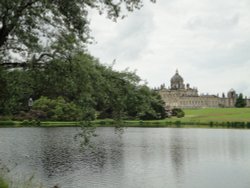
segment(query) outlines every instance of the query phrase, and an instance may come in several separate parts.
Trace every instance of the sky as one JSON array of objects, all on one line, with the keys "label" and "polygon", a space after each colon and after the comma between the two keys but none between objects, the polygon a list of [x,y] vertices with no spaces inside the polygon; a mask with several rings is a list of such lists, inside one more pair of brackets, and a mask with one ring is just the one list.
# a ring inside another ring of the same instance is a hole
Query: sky
[{"label": "sky", "polygon": [[197,87],[200,94],[218,94],[227,93],[231,88],[235,89],[237,93],[242,93],[250,97],[250,0],[159,0],[154,4],[149,2],[149,0],[145,0],[143,8],[128,15],[125,19],[114,22],[108,19],[104,15],[100,15],[95,11],[91,11],[90,22],[91,34],[94,38],[95,42],[88,46],[90,53],[99,59],[101,63],[112,65],[115,59],[114,69],[119,70],[129,69],[136,72],[142,79],[146,81],[151,88],[158,87],[164,83],[168,88],[171,79],[177,68],[185,83],[189,83],[191,87]]}]

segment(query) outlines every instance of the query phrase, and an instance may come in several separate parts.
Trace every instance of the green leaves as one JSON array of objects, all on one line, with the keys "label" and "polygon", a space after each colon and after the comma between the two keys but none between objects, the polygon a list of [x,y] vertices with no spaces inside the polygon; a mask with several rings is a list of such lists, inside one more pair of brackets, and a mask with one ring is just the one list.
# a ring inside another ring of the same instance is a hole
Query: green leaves
[{"label": "green leaves", "polygon": [[8,88],[5,95],[0,96],[0,102],[2,104],[2,113],[8,113],[14,114],[28,110],[27,102],[30,96],[35,102],[32,109],[42,114],[47,113],[46,118],[56,120],[76,120],[80,119],[89,120],[96,118],[96,113],[98,118],[110,118],[118,120],[123,119],[161,119],[165,117],[164,104],[159,95],[146,86],[140,84],[140,78],[133,72],[127,70],[120,72],[116,71],[109,67],[102,65],[94,58],[88,54],[78,53],[63,60],[60,58],[52,60],[41,68],[31,67],[25,71],[21,70],[11,71],[3,71],[4,79],[0,77],[1,82],[4,87]]},{"label": "green leaves", "polygon": [[246,102],[244,98],[243,100],[243,95],[244,94],[240,93],[236,100],[235,107],[242,108],[246,106]]},{"label": "green leaves", "polygon": [[[24,52],[27,54],[23,57],[23,61],[29,61],[33,57],[45,52],[52,55],[56,52],[62,55],[70,52],[66,46],[67,45],[71,46],[70,50],[85,50],[85,45],[89,38],[89,21],[88,14],[90,9],[97,9],[101,14],[106,13],[107,17],[114,20],[120,17],[123,17],[122,12],[132,11],[141,7],[142,5],[142,0],[69,0],[2,0],[0,3],[0,56],[4,58],[5,61],[9,61],[14,57],[7,53],[14,49],[17,54]],[[61,50],[58,50],[59,46],[54,44],[65,44],[61,42],[62,38],[66,38],[66,44],[62,47],[67,49],[65,51]],[[68,40],[66,36],[70,36],[70,40]]]},{"label": "green leaves", "polygon": [[41,111],[45,113],[45,118],[49,120],[81,120],[83,117],[82,111],[81,110],[77,105],[72,102],[67,102],[61,97],[56,98],[58,99],[51,99],[42,96],[42,97],[35,101],[33,106],[33,110]]}]

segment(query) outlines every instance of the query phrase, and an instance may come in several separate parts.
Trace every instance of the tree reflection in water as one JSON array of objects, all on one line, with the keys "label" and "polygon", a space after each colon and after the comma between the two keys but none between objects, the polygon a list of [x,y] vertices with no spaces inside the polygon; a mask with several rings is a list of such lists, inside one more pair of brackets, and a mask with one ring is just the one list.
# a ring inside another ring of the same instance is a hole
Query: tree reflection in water
[{"label": "tree reflection in water", "polygon": [[96,127],[89,121],[82,121],[80,125],[81,126],[81,130],[76,134],[74,138],[76,142],[77,141],[81,141],[80,142],[81,149],[85,150],[86,149],[94,147],[94,146],[91,142],[91,138],[95,137],[98,135],[94,132],[96,131]]},{"label": "tree reflection in water", "polygon": [[176,176],[177,183],[182,183],[182,178],[184,171],[185,153],[185,145],[184,147],[185,142],[183,141],[183,137],[182,132],[178,129],[174,129],[171,135],[170,143],[171,147],[170,154],[173,167],[175,174],[175,178]]},{"label": "tree reflection in water", "polygon": [[[118,138],[114,140],[112,139],[115,142],[110,143],[101,143],[97,141],[97,140],[93,138],[99,136],[96,132],[96,126],[87,121],[81,123],[81,128],[79,132],[75,135],[74,140],[80,143],[80,152],[82,155],[82,160],[94,171],[102,171],[109,157],[110,158],[112,162],[113,160],[117,161],[117,157],[120,156],[121,152],[122,143],[121,142],[122,136],[124,133],[124,128],[119,125],[121,124],[117,124],[114,129],[114,133]],[[106,142],[110,142],[109,139]]]},{"label": "tree reflection in water", "polygon": [[124,135],[124,127],[118,126],[116,126],[115,129],[115,133],[121,140],[123,133]]}]

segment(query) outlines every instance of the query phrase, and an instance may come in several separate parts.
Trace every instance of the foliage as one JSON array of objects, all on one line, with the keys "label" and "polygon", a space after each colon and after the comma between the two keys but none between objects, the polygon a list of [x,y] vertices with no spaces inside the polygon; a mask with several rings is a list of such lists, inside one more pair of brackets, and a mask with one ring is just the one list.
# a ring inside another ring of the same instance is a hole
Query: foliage
[{"label": "foliage", "polygon": [[235,107],[242,108],[246,106],[246,101],[247,100],[243,99],[243,95],[244,94],[240,93],[236,100]]},{"label": "foliage", "polygon": [[185,116],[185,115],[184,111],[179,111],[176,116],[177,118],[181,118]]},{"label": "foliage", "polygon": [[90,123],[92,122],[86,121],[82,121],[80,125],[81,127],[81,131],[77,134],[75,135],[74,139],[79,141],[80,143],[80,145],[82,149],[86,149],[90,147],[90,148],[94,146],[92,145],[91,144],[91,138],[95,137],[97,136],[95,132],[96,128]]},{"label": "foliage", "polygon": [[139,85],[140,80],[139,77],[132,73],[125,71],[121,73],[112,71],[113,70],[109,70],[105,74],[106,80],[106,85],[110,87],[105,88],[108,94],[107,98],[106,103],[100,103],[104,106],[102,108],[99,104],[99,109],[101,112],[99,118],[112,118],[117,120],[122,119],[131,119],[135,118],[144,119],[160,119],[165,118],[165,112],[164,108],[164,104],[159,95],[155,92],[150,89],[145,85]]},{"label": "foliage", "polygon": [[172,116],[176,116],[176,117],[180,118],[185,116],[185,113],[182,109],[178,108],[174,108],[173,110],[172,108]]},{"label": "foliage", "polygon": [[74,103],[70,102],[66,102],[62,97],[58,97],[57,99],[50,99],[46,97],[42,97],[37,100],[34,103],[33,109],[36,110],[38,110],[44,112],[45,116],[44,117],[45,119],[56,120],[78,120],[82,118],[83,117],[82,112],[79,107],[77,107]]},{"label": "foliage", "polygon": [[[91,9],[96,9],[101,13],[106,12],[108,18],[115,20],[123,16],[123,12],[139,9],[142,5],[142,0],[120,0],[116,1],[110,0],[106,1],[92,0],[75,0],[71,1],[61,0],[56,1],[48,0],[30,0],[26,1],[16,0],[11,1],[7,0],[0,1],[0,58],[1,64],[5,64],[12,60],[13,54],[18,59],[22,59],[26,65],[24,70],[16,69],[9,71],[0,69],[0,115],[14,115],[16,119],[24,120],[29,119],[72,120],[92,120],[97,116],[101,118],[110,118],[118,120],[127,118],[154,119],[161,119],[165,117],[164,104],[159,95],[144,85],[140,85],[140,78],[134,73],[126,70],[121,72],[115,71],[111,67],[103,66],[94,58],[88,54],[84,53],[86,43],[89,39],[89,27],[88,14]],[[31,96],[35,101],[33,108],[30,110],[27,104]],[[150,0],[152,3],[156,0]]]},{"label": "foliage", "polygon": [[29,73],[30,72],[26,72],[19,70],[15,70],[11,71],[2,71],[2,77],[4,77],[4,81],[6,85],[4,89],[1,88],[1,92],[5,93],[0,97],[0,101],[2,110],[0,110],[0,112],[7,114],[16,114],[20,111],[24,111],[28,109],[28,104],[27,106],[28,99],[33,91],[33,80]]},{"label": "foliage", "polygon": [[7,85],[6,80],[4,76],[4,72],[1,66],[0,69],[0,114],[3,113],[3,99],[6,97],[7,93],[6,94]]},{"label": "foliage", "polygon": [[89,21],[88,14],[91,9],[96,9],[101,13],[106,12],[108,18],[116,20],[115,19],[122,16],[123,9],[131,11],[142,6],[142,0],[107,0],[103,1],[95,0],[56,0],[58,1],[50,0],[0,0],[0,56],[5,59],[8,57],[10,50],[17,53],[25,59],[40,61],[45,58],[46,59],[57,56],[64,56],[70,54],[72,50],[80,47],[83,49],[82,45],[88,41],[89,37]]},{"label": "foliage", "polygon": [[[51,60],[48,64],[44,64],[43,68],[32,68],[25,70],[3,71],[4,76],[7,88],[6,93],[0,100],[2,107],[0,114],[13,114],[17,120],[31,119],[58,120],[91,120],[96,118],[126,119],[161,119],[165,118],[165,114],[164,103],[160,97],[159,94],[149,88],[145,84],[141,84],[140,78],[133,72],[127,70],[120,72],[113,70],[112,67],[102,65],[94,58],[88,54],[83,53],[79,53],[66,60],[58,59]],[[31,111],[28,106],[28,100],[31,96],[35,102]]]},{"label": "foliage", "polygon": [[40,126],[40,121],[34,120],[29,120],[31,121],[27,120],[23,120],[20,124],[20,125],[25,126]]},{"label": "foliage", "polygon": [[141,88],[142,90],[139,96],[139,102],[141,102],[136,104],[139,105],[134,107],[138,108],[139,119],[145,120],[164,119],[166,116],[164,105],[164,103],[160,97],[156,92],[149,89],[148,87],[144,86]]}]

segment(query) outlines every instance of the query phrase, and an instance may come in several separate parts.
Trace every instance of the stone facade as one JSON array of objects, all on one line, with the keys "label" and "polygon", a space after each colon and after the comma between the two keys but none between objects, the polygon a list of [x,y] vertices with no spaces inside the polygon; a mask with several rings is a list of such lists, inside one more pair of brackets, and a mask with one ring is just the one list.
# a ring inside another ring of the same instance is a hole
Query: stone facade
[{"label": "stone facade", "polygon": [[[165,103],[167,109],[176,108],[208,108],[229,107],[234,107],[236,100],[237,96],[236,91],[232,89],[228,92],[226,97],[224,94],[220,97],[216,95],[208,95],[210,94],[203,95],[199,95],[198,93],[198,89],[196,88],[191,88],[189,84],[184,85],[184,81],[183,79],[179,74],[177,70],[175,74],[171,79],[170,82],[170,88],[167,89],[164,84],[158,89],[157,90],[161,96]],[[247,107],[250,107],[250,99],[246,99],[247,105]]]}]

